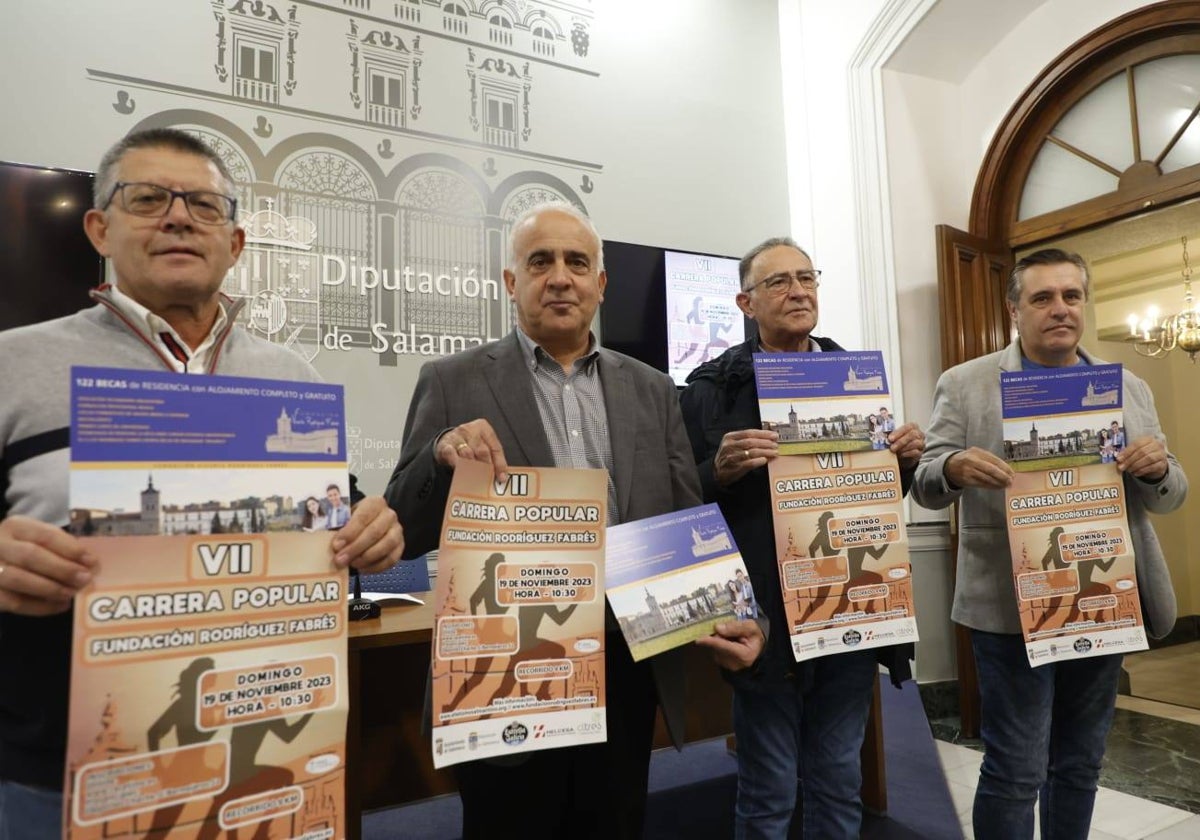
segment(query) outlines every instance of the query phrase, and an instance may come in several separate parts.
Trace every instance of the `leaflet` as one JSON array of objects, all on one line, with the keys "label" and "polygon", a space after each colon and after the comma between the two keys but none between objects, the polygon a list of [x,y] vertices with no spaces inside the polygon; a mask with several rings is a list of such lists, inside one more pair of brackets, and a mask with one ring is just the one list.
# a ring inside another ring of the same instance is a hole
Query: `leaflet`
[{"label": "leaflet", "polygon": [[1001,373],[1005,457],[1016,473],[1005,495],[1016,596],[1030,665],[1147,649],[1126,509],[1123,479],[1116,467],[1115,454],[1125,447],[1121,365],[1098,365]]},{"label": "leaflet", "polygon": [[439,768],[469,760],[606,741],[604,646],[604,562],[607,508],[607,476],[603,470],[510,467],[505,483],[494,482],[491,466],[466,460],[456,466],[444,517],[438,559],[432,656],[433,762]]},{"label": "leaflet", "polygon": [[[347,488],[341,388],[317,384],[109,369],[72,369],[71,528],[100,562],[93,582],[75,598],[64,816],[67,838],[131,837],[198,838],[232,834],[318,838],[345,837],[346,617],[347,573],[333,566],[328,525],[339,527],[340,488]],[[324,499],[306,520],[303,501],[310,488]]]},{"label": "leaflet", "polygon": [[882,356],[879,352],[825,352],[786,354],[755,354],[754,361],[762,425],[779,434],[780,456],[768,463],[778,565],[788,627],[797,661],[859,649],[879,647],[918,639],[898,462],[885,439],[898,425],[893,413]]},{"label": "leaflet", "polygon": [[710,504],[609,527],[605,572],[608,598],[635,662],[713,634],[714,625],[723,621],[757,618],[760,610],[744,564],[717,504]]}]

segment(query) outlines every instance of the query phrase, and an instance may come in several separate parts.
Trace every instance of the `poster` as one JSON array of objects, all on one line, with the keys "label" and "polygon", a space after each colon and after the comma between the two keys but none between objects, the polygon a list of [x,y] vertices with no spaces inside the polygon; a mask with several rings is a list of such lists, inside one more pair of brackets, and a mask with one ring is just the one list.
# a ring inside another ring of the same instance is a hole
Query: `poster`
[{"label": "poster", "polygon": [[604,648],[604,568],[607,480],[604,470],[511,467],[505,484],[495,483],[490,465],[461,460],[456,467],[446,508],[439,551],[432,654],[433,762],[439,768],[470,760],[596,742],[606,740]]},{"label": "poster", "polygon": [[[336,386],[139,371],[75,368],[72,372],[71,530],[81,535],[100,565],[93,582],[75,598],[64,817],[68,838],[204,838],[239,835],[321,839],[345,837],[346,617],[347,573],[333,566],[328,528],[341,520],[331,488],[346,486],[341,388]],[[305,494],[320,488],[326,504],[305,518]]]},{"label": "poster", "polygon": [[1016,473],[1006,493],[1006,510],[1017,601],[1030,665],[1035,666],[1050,662],[1147,649],[1126,510],[1123,480],[1114,459],[1126,442],[1122,412],[1121,365],[1101,365],[1001,373],[1005,457]]},{"label": "poster", "polygon": [[759,618],[759,607],[744,564],[717,504],[710,504],[609,527],[605,573],[608,599],[635,662],[713,634],[714,625],[723,621]]},{"label": "poster", "polygon": [[677,385],[684,386],[688,374],[703,363],[717,357],[728,348],[744,341],[745,320],[735,301],[740,289],[738,260],[665,250],[666,302],[669,318],[668,349],[668,371]]},{"label": "poster", "polygon": [[768,463],[778,564],[788,628],[797,662],[843,652],[918,640],[899,468],[895,455],[888,450],[886,436],[896,428],[882,357],[878,352],[792,353],[754,355],[762,427],[778,432],[780,455]]}]

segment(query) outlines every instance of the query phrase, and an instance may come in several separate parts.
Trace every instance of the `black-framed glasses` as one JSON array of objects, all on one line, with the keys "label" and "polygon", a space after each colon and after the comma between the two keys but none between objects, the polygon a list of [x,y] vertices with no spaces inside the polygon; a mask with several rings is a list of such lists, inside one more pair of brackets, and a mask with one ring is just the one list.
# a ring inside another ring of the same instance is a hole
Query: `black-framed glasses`
[{"label": "black-framed glasses", "polygon": [[762,287],[769,294],[782,296],[790,291],[793,283],[797,283],[804,291],[815,291],[820,285],[821,270],[812,269],[795,272],[781,272],[760,280],[743,290],[748,293],[758,287]]},{"label": "black-framed glasses", "polygon": [[159,218],[165,216],[176,198],[181,198],[191,218],[198,223],[213,225],[221,225],[232,221],[236,212],[237,203],[235,198],[211,191],[177,191],[156,184],[140,182],[117,182],[102,209],[107,209],[119,194],[121,207],[127,212],[142,217]]}]

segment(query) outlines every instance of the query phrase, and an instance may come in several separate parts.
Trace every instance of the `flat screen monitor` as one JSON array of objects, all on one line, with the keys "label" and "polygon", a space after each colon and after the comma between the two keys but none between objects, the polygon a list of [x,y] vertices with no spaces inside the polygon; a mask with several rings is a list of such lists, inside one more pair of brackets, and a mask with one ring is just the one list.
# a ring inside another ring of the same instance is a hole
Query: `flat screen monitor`
[{"label": "flat screen monitor", "polygon": [[739,288],[736,259],[703,253],[672,250],[651,246],[605,241],[605,265],[609,281],[601,311],[602,340],[606,347],[630,355],[668,374],[682,388],[690,371],[745,339],[747,328],[746,320],[734,302]]},{"label": "flat screen monitor", "polygon": [[92,202],[92,173],[0,162],[0,280],[3,290],[0,311],[0,330],[68,315],[91,305],[87,291],[104,281],[104,262],[91,245],[83,230],[82,217]]}]

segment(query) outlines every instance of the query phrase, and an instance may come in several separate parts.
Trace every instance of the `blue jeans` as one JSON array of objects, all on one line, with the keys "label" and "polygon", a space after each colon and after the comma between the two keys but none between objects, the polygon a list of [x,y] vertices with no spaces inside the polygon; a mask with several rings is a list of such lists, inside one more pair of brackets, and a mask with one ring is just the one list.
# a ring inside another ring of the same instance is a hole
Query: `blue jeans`
[{"label": "blue jeans", "polygon": [[1038,800],[1042,840],[1085,840],[1088,835],[1107,734],[1112,723],[1122,655],[1103,656],[1052,663],[1030,668],[1022,636],[971,630],[981,695],[981,737],[986,747],[972,813],[976,840],[1023,840],[1033,837],[1034,803]]},{"label": "blue jeans", "polygon": [[811,840],[835,840],[858,837],[862,818],[860,753],[878,667],[873,650],[827,656],[814,662],[812,684],[804,691],[797,680],[766,676],[735,685],[732,722],[737,741],[738,787],[735,814],[736,839],[787,838],[797,794],[797,778],[801,778],[803,835]]},{"label": "blue jeans", "polygon": [[0,780],[0,840],[43,840],[60,837],[62,833],[62,795],[60,791],[22,785],[12,782]]}]

